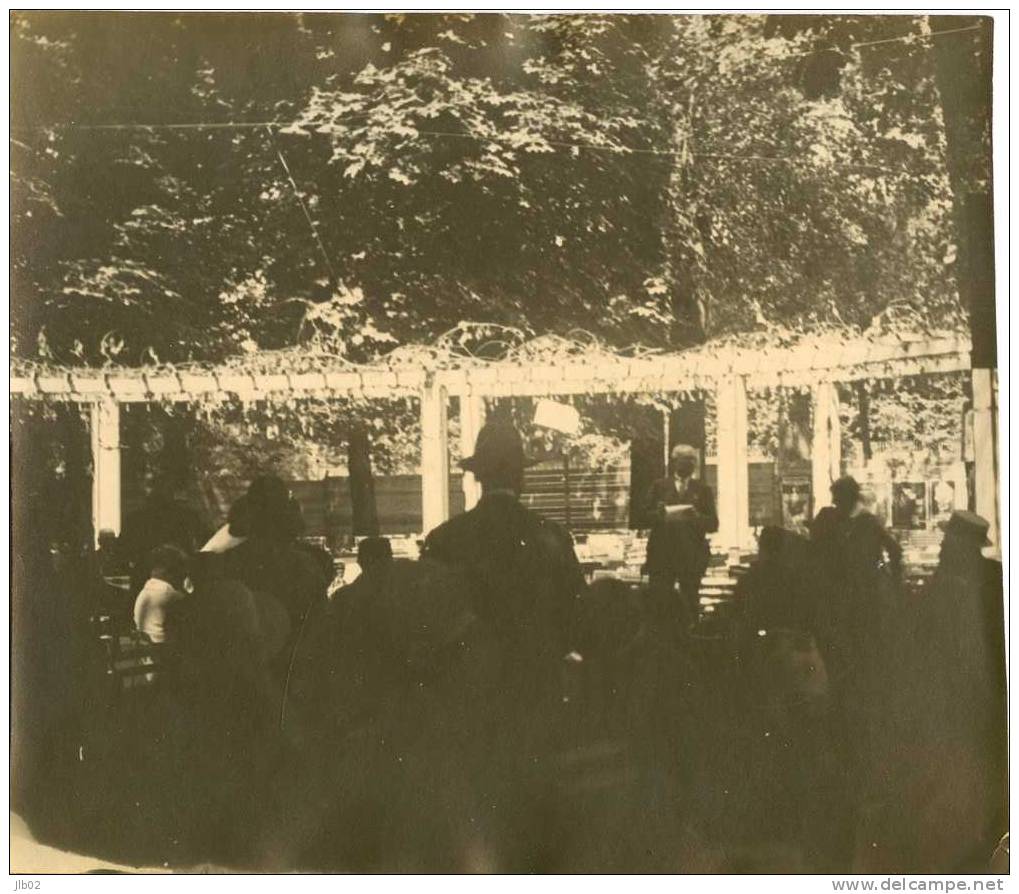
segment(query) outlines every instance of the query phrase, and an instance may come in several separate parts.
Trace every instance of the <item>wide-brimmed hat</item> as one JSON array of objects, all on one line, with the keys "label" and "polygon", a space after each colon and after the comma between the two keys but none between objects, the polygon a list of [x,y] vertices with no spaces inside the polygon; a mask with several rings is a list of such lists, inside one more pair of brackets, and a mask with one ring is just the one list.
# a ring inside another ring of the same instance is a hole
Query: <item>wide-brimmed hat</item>
[{"label": "wide-brimmed hat", "polygon": [[955,510],[948,520],[939,523],[939,527],[948,535],[955,535],[982,545],[991,545],[988,535],[990,525],[988,521],[978,514],[963,510]]},{"label": "wide-brimmed hat", "polygon": [[303,524],[299,504],[292,498],[288,486],[276,475],[262,475],[252,481],[246,493],[232,505],[228,516],[230,536],[238,537],[259,536],[274,539],[287,540],[302,534]]},{"label": "wide-brimmed hat", "polygon": [[492,422],[484,425],[478,435],[473,455],[461,460],[460,467],[480,477],[500,473],[520,471],[534,464],[534,460],[526,456],[520,434],[511,424],[504,422]]}]

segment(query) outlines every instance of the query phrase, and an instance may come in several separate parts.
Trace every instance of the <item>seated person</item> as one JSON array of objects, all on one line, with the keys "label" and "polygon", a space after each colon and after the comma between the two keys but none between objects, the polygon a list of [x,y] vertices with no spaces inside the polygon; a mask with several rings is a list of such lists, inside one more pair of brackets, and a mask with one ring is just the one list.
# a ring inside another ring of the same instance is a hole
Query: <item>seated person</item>
[{"label": "seated person", "polygon": [[147,636],[152,643],[163,644],[174,638],[174,616],[180,602],[187,598],[185,583],[188,567],[188,556],[182,549],[171,544],[164,544],[151,551],[148,563],[149,575],[135,601],[134,610],[134,620],[136,628]]}]

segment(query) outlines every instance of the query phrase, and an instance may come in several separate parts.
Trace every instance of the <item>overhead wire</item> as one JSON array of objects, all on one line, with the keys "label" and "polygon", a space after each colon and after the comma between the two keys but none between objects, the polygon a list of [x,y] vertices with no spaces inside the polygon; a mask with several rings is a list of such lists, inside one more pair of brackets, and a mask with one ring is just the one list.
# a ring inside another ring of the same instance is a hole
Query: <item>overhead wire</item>
[{"label": "overhead wire", "polygon": [[[269,128],[279,131],[291,128],[301,129],[312,126],[309,122],[295,121],[286,122],[277,119],[266,121],[173,122],[167,123],[123,122],[117,123],[88,123],[60,122],[26,128],[12,127],[13,132],[31,130],[54,130],[65,129],[107,131],[132,130],[154,131],[163,130],[217,130]],[[983,26],[978,24],[965,27],[926,32],[916,32],[899,36],[859,42],[848,45],[851,50],[895,43],[915,43],[943,36],[980,30]],[[822,46],[803,51],[774,56],[749,62],[778,62],[786,59],[840,51],[837,46]],[[372,111],[352,114],[332,122],[328,126],[341,126],[349,122],[371,117]],[[670,154],[673,150],[659,150],[649,147],[641,150],[650,153]],[[583,148],[607,148],[594,145],[576,144]],[[449,133],[442,135],[458,136],[461,134]]]},{"label": "overhead wire", "polygon": [[330,277],[331,283],[335,288],[339,281],[334,268],[325,247],[317,226],[304,200],[303,195],[294,178],[289,165],[281,149],[277,144],[274,133],[271,128],[266,128],[270,142],[298,200]]}]

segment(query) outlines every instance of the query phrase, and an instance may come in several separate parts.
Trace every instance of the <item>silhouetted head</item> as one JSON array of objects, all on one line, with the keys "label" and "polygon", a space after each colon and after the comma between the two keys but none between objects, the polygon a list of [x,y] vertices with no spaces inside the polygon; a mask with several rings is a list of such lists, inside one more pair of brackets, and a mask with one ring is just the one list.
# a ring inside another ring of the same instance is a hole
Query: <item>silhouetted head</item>
[{"label": "silhouetted head", "polygon": [[236,537],[259,537],[265,539],[280,541],[292,540],[303,531],[303,522],[299,505],[292,497],[286,484],[275,475],[263,475],[253,480],[246,494],[232,505],[228,517],[230,534]]},{"label": "silhouetted head", "polygon": [[190,558],[186,552],[173,544],[164,544],[152,550],[148,556],[149,577],[164,581],[179,590],[183,589],[185,579],[189,572]]},{"label": "silhouetted head", "polygon": [[963,557],[974,558],[980,555],[983,547],[991,544],[988,535],[990,525],[988,521],[975,513],[967,511],[954,511],[948,521],[940,525],[944,533],[940,554],[942,561]]},{"label": "silhouetted head", "polygon": [[693,446],[685,444],[678,444],[672,448],[670,455],[670,470],[673,476],[684,478],[690,478],[696,473],[699,463],[699,453]]},{"label": "silhouetted head", "polygon": [[363,572],[380,568],[392,562],[393,558],[392,548],[389,540],[384,537],[367,537],[359,543],[357,553],[357,562]]},{"label": "silhouetted head", "polygon": [[859,504],[862,492],[859,484],[852,476],[846,476],[836,480],[831,486],[832,503],[838,508],[849,512]]},{"label": "silhouetted head", "polygon": [[776,526],[765,526],[761,531],[758,540],[758,550],[759,558],[764,561],[776,561],[780,559],[783,553],[786,538],[784,529]]},{"label": "silhouetted head", "polygon": [[486,490],[506,489],[518,494],[523,490],[523,472],[530,463],[525,455],[521,438],[515,427],[510,423],[498,421],[485,424],[479,433],[473,455],[461,461],[462,468],[473,473]]}]

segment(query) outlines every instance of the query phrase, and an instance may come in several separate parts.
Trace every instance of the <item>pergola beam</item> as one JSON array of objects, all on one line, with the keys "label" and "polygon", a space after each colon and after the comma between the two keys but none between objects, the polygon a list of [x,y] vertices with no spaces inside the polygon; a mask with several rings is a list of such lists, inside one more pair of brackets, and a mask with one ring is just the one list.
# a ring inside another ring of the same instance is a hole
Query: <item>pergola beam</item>
[{"label": "pergola beam", "polygon": [[744,376],[751,387],[803,386],[822,381],[844,381],[966,371],[970,370],[970,343],[966,337],[887,343],[856,339],[827,339],[791,346],[752,350],[723,347],[709,352],[699,348],[680,353],[639,358],[571,358],[555,363],[475,362],[456,368],[442,368],[431,374],[419,367],[396,369],[365,367],[354,370],[337,359],[334,369],[327,357],[314,372],[251,373],[227,367],[214,371],[152,371],[82,369],[11,376],[10,392],[25,397],[91,402],[104,395],[126,404],[160,400],[174,402],[233,396],[246,401],[287,397],[389,397],[418,395],[431,375],[449,396],[482,395],[491,397],[663,392],[714,388],[726,376]]},{"label": "pergola beam", "polygon": [[[744,548],[749,538],[746,450],[746,390],[750,388],[811,386],[815,397],[814,495],[816,507],[839,469],[837,400],[833,383],[970,371],[970,340],[962,336],[880,341],[830,335],[804,339],[792,345],[743,348],[715,343],[678,353],[627,358],[604,354],[570,356],[559,360],[507,360],[488,363],[468,358],[459,366],[428,370],[422,367],[352,366],[341,358],[256,355],[250,360],[254,371],[230,365],[213,370],[190,368],[149,370],[33,368],[31,375],[15,373],[9,382],[12,396],[86,403],[93,407],[94,515],[96,530],[120,530],[119,404],[236,399],[248,401],[312,397],[321,399],[419,397],[421,408],[422,515],[425,534],[449,517],[449,468],[447,444],[447,398],[456,396],[461,402],[461,448],[470,453],[483,420],[484,397],[714,391],[719,400],[719,511],[724,523],[718,539],[728,548]],[[998,529],[993,394],[989,372],[973,371],[977,460],[976,507]],[[479,496],[477,482],[464,475],[465,503],[469,509]],[[312,370],[287,371],[285,363],[314,365]]]}]

